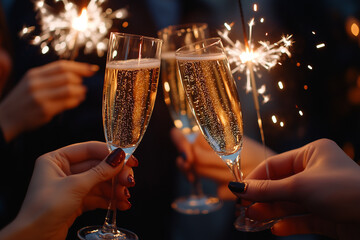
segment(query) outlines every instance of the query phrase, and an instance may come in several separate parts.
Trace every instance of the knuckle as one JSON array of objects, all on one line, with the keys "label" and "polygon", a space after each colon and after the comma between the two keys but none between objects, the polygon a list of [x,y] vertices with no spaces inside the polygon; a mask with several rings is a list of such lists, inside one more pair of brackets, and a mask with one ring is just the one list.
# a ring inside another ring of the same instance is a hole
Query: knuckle
[{"label": "knuckle", "polygon": [[66,85],[64,88],[63,93],[64,91],[64,96],[67,97],[69,97],[73,95],[73,90],[71,86],[70,85]]},{"label": "knuckle", "polygon": [[25,75],[27,79],[31,79],[35,77],[37,74],[37,70],[35,69],[31,69],[27,71]]},{"label": "knuckle", "polygon": [[66,69],[67,62],[65,60],[62,60],[58,61],[57,67],[58,71],[65,71]]},{"label": "knuckle", "polygon": [[323,139],[320,139],[316,141],[319,145],[324,146],[329,146],[336,145],[336,143],[332,140],[325,138],[321,138]]},{"label": "knuckle", "polygon": [[263,194],[262,195],[266,194],[268,188],[269,182],[267,181],[260,181],[257,183],[257,187],[259,194]]},{"label": "knuckle", "polygon": [[299,196],[301,198],[302,196],[297,193],[302,192],[298,190],[302,187],[301,186],[298,181],[297,182],[295,178],[289,178],[286,185],[284,190],[287,194],[288,196],[294,200],[299,200]]},{"label": "knuckle", "polygon": [[104,181],[108,179],[108,177],[105,170],[103,166],[99,165],[96,166],[91,169],[95,174],[100,181]]}]

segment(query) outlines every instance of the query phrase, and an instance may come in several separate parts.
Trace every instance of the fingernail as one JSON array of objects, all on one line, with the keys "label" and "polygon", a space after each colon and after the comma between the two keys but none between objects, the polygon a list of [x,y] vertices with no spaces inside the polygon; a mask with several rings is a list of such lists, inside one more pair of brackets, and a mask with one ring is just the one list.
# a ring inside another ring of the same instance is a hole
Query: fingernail
[{"label": "fingernail", "polygon": [[97,65],[90,65],[90,70],[95,72],[99,70],[99,66]]},{"label": "fingernail", "polygon": [[187,156],[185,152],[181,152],[180,155],[185,161],[187,160]]},{"label": "fingernail", "polygon": [[128,181],[131,185],[135,185],[135,180],[133,176],[131,175],[129,175],[127,179]]},{"label": "fingernail", "polygon": [[129,191],[128,188],[125,187],[124,191],[124,195],[128,198],[130,198],[130,196],[131,196]]},{"label": "fingernail", "polygon": [[245,193],[247,189],[247,183],[243,182],[229,182],[228,187],[232,192],[237,193]]},{"label": "fingernail", "polygon": [[125,152],[120,148],[116,148],[118,149],[113,150],[107,157],[105,161],[111,166],[114,168],[118,166],[124,161],[125,157]]}]

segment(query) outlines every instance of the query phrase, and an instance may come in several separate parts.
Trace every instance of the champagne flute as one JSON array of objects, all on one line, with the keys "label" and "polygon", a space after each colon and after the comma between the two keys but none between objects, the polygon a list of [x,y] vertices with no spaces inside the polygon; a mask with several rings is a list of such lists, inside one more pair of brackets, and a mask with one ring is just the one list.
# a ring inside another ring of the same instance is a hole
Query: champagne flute
[{"label": "champagne flute", "polygon": [[[164,99],[176,128],[180,129],[190,143],[194,142],[199,132],[199,129],[188,104],[179,74],[175,58],[175,51],[179,48],[197,41],[202,40],[207,38],[209,34],[207,24],[203,23],[191,23],[193,24],[175,25],[166,27],[158,32],[158,37],[164,41],[162,49],[161,62],[161,78],[164,95]],[[185,214],[206,214],[219,209],[223,205],[219,198],[205,195],[203,192],[201,184],[194,170],[193,171],[194,180],[191,183],[191,195],[177,198],[171,205],[173,209]]]},{"label": "champagne flute", "polygon": [[[212,148],[228,166],[237,182],[242,182],[242,174],[240,168],[240,154],[242,149],[243,139],[243,121],[240,103],[235,82],[220,38],[210,38],[182,47],[176,51],[176,59],[187,98],[194,115],[202,133],[209,144]],[[246,206],[240,209],[240,215],[235,222],[236,229],[243,231],[259,231],[269,227],[274,223],[271,221],[266,223],[255,221],[245,217]]]},{"label": "champagne flute", "polygon": [[[155,101],[160,70],[160,59],[162,40],[136,35],[120,33],[111,33],[109,40],[103,94],[103,123],[105,136],[108,146],[110,152],[117,148],[121,148],[126,154],[125,162],[130,157],[137,147],[141,140],[146,130],[151,116]],[[81,239],[89,239],[93,240],[104,239],[138,239],[136,234],[128,230],[120,228],[116,226],[116,203],[115,192],[116,178],[113,178],[113,186],[111,199],[103,226],[90,226],[79,230],[78,235]]]}]

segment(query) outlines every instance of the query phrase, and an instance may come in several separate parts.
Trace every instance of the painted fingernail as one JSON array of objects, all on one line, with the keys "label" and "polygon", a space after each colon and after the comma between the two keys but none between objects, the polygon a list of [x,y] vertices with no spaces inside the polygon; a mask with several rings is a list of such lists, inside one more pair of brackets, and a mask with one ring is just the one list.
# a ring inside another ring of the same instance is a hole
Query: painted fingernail
[{"label": "painted fingernail", "polygon": [[237,193],[245,193],[247,189],[248,184],[244,182],[229,182],[228,187],[232,192]]},{"label": "painted fingernail", "polygon": [[185,161],[187,160],[187,156],[185,152],[181,152],[180,155]]},{"label": "painted fingernail", "polygon": [[128,188],[125,188],[124,190],[124,194],[127,198],[131,198],[129,197],[131,196],[129,191]]},{"label": "painted fingernail", "polygon": [[118,149],[113,150],[107,157],[105,161],[111,166],[114,168],[120,165],[125,159],[125,152],[120,148],[116,148]]},{"label": "painted fingernail", "polygon": [[127,179],[128,181],[131,185],[135,185],[135,180],[133,176],[131,175],[129,175]]}]

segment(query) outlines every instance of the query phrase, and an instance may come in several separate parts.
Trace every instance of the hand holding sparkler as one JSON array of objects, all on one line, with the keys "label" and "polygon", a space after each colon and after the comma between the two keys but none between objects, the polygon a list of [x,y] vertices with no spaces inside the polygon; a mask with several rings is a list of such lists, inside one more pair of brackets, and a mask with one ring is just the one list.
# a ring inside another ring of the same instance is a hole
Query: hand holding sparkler
[{"label": "hand holding sparkler", "polygon": [[[259,91],[256,86],[255,73],[262,66],[268,70],[275,66],[279,62],[281,54],[285,54],[290,57],[291,55],[288,49],[292,45],[291,35],[284,37],[274,45],[267,42],[260,41],[260,47],[256,49],[254,46],[252,36],[252,28],[254,24],[254,19],[251,20],[249,24],[249,39],[246,32],[245,23],[241,0],[239,0],[242,27],[244,38],[244,43],[242,44],[237,39],[235,43],[228,36],[231,26],[225,23],[227,29],[223,32],[217,32],[228,44],[225,48],[225,52],[228,57],[230,65],[235,65],[232,70],[233,73],[238,71],[242,72],[246,71],[247,81],[246,87],[247,91],[252,91],[255,108],[257,115],[257,119],[259,128],[264,151],[263,159],[265,159],[267,154],[266,152],[265,139],[260,110],[260,106],[258,98],[258,93],[265,94],[265,85]],[[270,227],[274,224],[275,220],[269,220],[262,222],[253,220],[244,215],[245,210],[249,206],[245,206],[240,208],[240,216],[236,221],[234,225],[240,231],[260,231]],[[270,179],[268,166],[265,163],[268,178]],[[264,102],[268,101],[268,97],[264,96]],[[247,188],[245,184],[244,189]]]},{"label": "hand holding sparkler", "polygon": [[18,84],[0,104],[0,126],[3,130],[4,136],[8,142],[24,131],[32,130],[45,124],[51,120],[56,115],[66,110],[77,107],[85,98],[86,89],[82,82],[82,78],[92,76],[98,70],[98,66],[91,64],[60,60],[49,64],[29,70]]},{"label": "hand holding sparkler", "polygon": [[[80,48],[84,47],[84,53],[89,54],[95,50],[98,56],[103,56],[107,48],[108,37],[107,39],[108,32],[112,25],[114,19],[124,19],[127,15],[127,9],[121,9],[114,11],[109,8],[104,11],[101,6],[106,0],[91,0],[85,9],[84,7],[80,12],[75,4],[66,0],[57,0],[62,2],[64,6],[64,10],[56,14],[53,8],[45,3],[45,0],[36,0],[34,4],[37,15],[42,32],[31,40],[31,44],[36,45],[40,45],[42,54],[46,54],[49,50],[51,46],[61,58],[74,60]],[[31,27],[24,27],[19,36],[25,36],[31,34],[35,29],[34,25]]]}]

